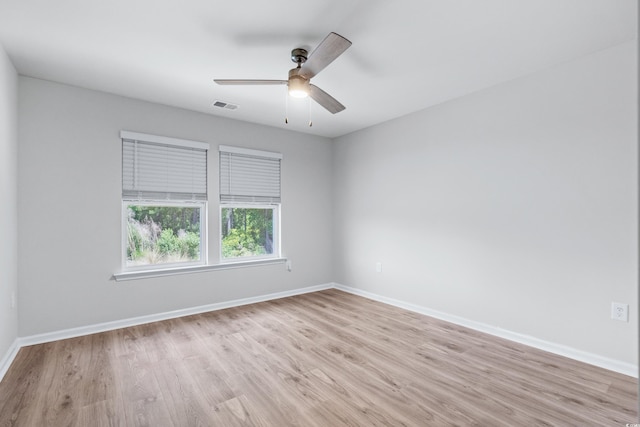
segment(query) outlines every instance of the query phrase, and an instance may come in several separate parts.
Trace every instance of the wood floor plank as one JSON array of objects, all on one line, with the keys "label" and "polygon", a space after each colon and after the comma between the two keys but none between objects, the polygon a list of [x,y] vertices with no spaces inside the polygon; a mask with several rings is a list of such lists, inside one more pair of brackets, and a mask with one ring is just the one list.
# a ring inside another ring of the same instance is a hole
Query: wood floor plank
[{"label": "wood floor plank", "polygon": [[242,395],[228,400],[216,406],[216,411],[221,423],[220,425],[232,427],[238,426],[257,427],[267,427],[270,425],[260,414],[261,410],[256,410],[252,407],[251,402],[245,395]]},{"label": "wood floor plank", "polygon": [[342,426],[441,426],[452,425],[505,426],[609,426],[637,423],[637,379],[636,379],[382,303],[332,289],[319,292],[201,314],[22,348],[0,385],[0,426],[299,426],[309,427]]},{"label": "wood floor plank", "polygon": [[220,425],[220,422],[215,412],[214,408],[210,406],[195,383],[191,374],[183,364],[169,359],[164,359],[154,363],[154,370],[163,395],[163,400],[170,415],[173,425],[203,426]]},{"label": "wood floor plank", "polygon": [[54,370],[45,370],[41,385],[46,392],[42,394],[39,400],[38,411],[42,413],[42,418],[46,425],[72,425],[76,423],[79,409],[85,404],[83,390],[86,383],[86,377],[92,374],[88,362],[90,358],[91,342],[91,335],[76,338],[55,342],[52,350],[47,352],[48,365],[53,366]]},{"label": "wood floor plank", "polygon": [[[35,416],[36,403],[41,396],[40,382],[44,371],[45,349],[45,345],[24,347],[20,350],[11,367],[0,384],[0,416],[1,426],[26,425],[30,418]],[[10,384],[12,386],[1,388],[6,384]]]},{"label": "wood floor plank", "polygon": [[162,392],[153,370],[153,363],[145,352],[138,352],[121,356],[117,358],[117,369],[119,373],[117,387],[129,401],[136,401],[143,400],[149,402],[162,399]]},{"label": "wood floor plank", "polygon": [[280,381],[261,371],[252,371],[247,373],[236,375],[229,379],[230,385],[234,390],[238,396],[243,395],[259,409],[260,416],[271,426],[279,425],[290,426],[305,426],[309,423],[303,419],[298,409],[297,404],[288,393],[282,393],[280,389]]},{"label": "wood floor plank", "polygon": [[215,360],[209,355],[203,355],[205,356],[193,357],[182,360],[186,368],[191,374],[195,384],[209,405],[213,407],[223,402],[236,398],[235,394],[224,379],[227,375],[221,375]]},{"label": "wood floor plank", "polygon": [[112,400],[104,400],[81,407],[78,412],[78,416],[74,426],[79,427],[84,427],[88,426],[97,427],[115,427],[127,425],[124,413],[124,410],[120,402]]}]

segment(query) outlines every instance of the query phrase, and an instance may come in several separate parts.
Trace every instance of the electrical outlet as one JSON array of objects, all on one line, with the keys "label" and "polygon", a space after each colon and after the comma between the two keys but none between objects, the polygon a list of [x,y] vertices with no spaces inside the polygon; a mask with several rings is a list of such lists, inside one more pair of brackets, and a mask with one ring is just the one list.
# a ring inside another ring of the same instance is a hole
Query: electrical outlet
[{"label": "electrical outlet", "polygon": [[382,271],[382,263],[380,262],[376,262],[376,267],[375,265],[376,271],[377,273],[381,273]]},{"label": "electrical outlet", "polygon": [[611,311],[611,318],[615,320],[623,321],[624,322],[628,322],[628,304],[612,302]]},{"label": "electrical outlet", "polygon": [[286,267],[287,271],[291,272],[292,270],[292,264],[291,260],[287,260],[286,265]]},{"label": "electrical outlet", "polygon": [[17,302],[16,292],[14,290],[11,294],[11,308],[14,309],[16,308]]}]

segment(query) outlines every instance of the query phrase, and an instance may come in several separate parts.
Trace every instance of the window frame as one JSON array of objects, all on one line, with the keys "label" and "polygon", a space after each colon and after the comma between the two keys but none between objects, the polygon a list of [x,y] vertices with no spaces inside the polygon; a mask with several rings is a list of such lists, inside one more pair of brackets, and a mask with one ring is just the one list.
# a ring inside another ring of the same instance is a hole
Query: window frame
[{"label": "window frame", "polygon": [[[219,211],[218,249],[219,257],[219,265],[228,264],[277,259],[282,258],[281,253],[281,237],[280,233],[281,227],[281,203],[242,203],[226,201],[220,202]],[[223,238],[222,234],[223,228],[223,221],[222,210],[226,208],[253,209],[273,209],[273,245],[274,249],[272,254],[259,255],[228,258],[224,258],[222,248]]]},{"label": "window frame", "polygon": [[[204,266],[208,264],[208,235],[207,231],[208,213],[208,201],[186,201],[164,200],[138,200],[131,198],[123,199],[121,209],[122,232],[121,241],[121,258],[122,272],[157,271],[188,267]],[[196,261],[150,264],[131,266],[127,266],[128,229],[127,225],[128,221],[128,205],[145,206],[172,207],[185,207],[189,208],[200,207],[200,260]]]}]

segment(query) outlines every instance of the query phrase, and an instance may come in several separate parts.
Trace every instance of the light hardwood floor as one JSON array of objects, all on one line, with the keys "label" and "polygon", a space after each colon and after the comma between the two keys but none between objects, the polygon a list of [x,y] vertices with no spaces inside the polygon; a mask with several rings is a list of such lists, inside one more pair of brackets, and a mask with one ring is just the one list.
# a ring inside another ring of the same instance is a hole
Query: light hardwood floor
[{"label": "light hardwood floor", "polygon": [[637,380],[632,378],[336,290],[330,290],[22,348],[0,386],[0,426],[372,426],[442,426],[447,425],[512,426],[620,426],[636,422]]}]

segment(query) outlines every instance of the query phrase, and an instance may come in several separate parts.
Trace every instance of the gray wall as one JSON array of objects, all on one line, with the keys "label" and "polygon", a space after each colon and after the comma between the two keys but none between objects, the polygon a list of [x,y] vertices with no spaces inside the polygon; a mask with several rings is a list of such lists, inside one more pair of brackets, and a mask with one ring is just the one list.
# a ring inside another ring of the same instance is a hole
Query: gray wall
[{"label": "gray wall", "polygon": [[[630,42],[337,139],[334,151],[335,280],[342,284],[474,321],[629,363],[637,363],[638,186],[636,42]],[[610,320],[611,301],[630,303],[630,323]],[[382,273],[375,273],[375,262],[382,262]]]},{"label": "gray wall", "polygon": [[[24,336],[278,292],[328,283],[332,280],[332,228],[332,142],[327,139],[260,126],[25,77],[19,77],[19,154],[18,171],[20,183],[19,211],[20,217],[18,258],[20,290],[19,335]],[[210,260],[218,259],[217,145],[234,145],[280,152],[284,154],[282,180],[283,201],[281,214],[283,254],[292,260],[293,270],[290,274],[283,264],[114,283],[109,277],[121,269],[121,144],[118,133],[122,129],[211,143],[209,220]]]},{"label": "gray wall", "polygon": [[17,180],[18,176],[17,163],[18,120],[17,116],[18,102],[18,76],[3,47],[0,45],[0,349],[0,361],[8,351],[18,335],[18,313],[17,306],[12,309],[12,295],[18,296],[17,259],[17,231],[18,227],[17,204]]}]

